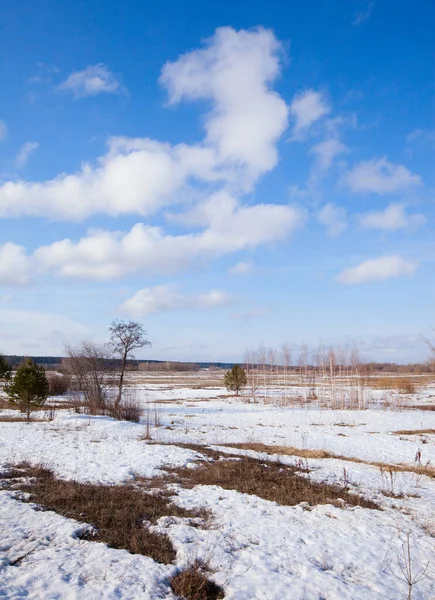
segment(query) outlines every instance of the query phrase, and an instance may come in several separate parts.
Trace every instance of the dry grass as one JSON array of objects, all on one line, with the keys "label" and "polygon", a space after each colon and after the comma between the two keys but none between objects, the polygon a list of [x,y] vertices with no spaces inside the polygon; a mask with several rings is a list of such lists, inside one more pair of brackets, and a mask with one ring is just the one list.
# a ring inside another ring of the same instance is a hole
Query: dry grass
[{"label": "dry grass", "polygon": [[376,389],[396,391],[401,394],[412,394],[416,393],[417,389],[422,383],[421,378],[406,376],[408,377],[400,376],[391,376],[385,377],[376,377],[369,380],[369,384]]},{"label": "dry grass", "polygon": [[222,589],[207,578],[207,568],[199,561],[197,561],[174,576],[171,580],[170,584],[172,590],[177,597],[183,600],[218,600],[224,597]]},{"label": "dry grass", "polygon": [[[26,416],[2,415],[0,415],[0,422],[23,422],[27,423],[29,422]],[[40,422],[47,421],[47,419],[36,419],[32,417],[30,417],[30,422]]]},{"label": "dry grass", "polygon": [[172,473],[184,487],[193,487],[197,485],[216,485],[228,490],[234,490],[239,492],[256,496],[283,505],[296,505],[306,501],[309,505],[330,504],[341,507],[345,504],[374,509],[380,508],[377,504],[359,495],[351,493],[341,486],[310,481],[309,477],[303,475],[301,471],[307,471],[303,465],[287,466],[275,461],[265,461],[245,456],[229,457],[204,447],[188,444],[189,448],[207,455],[212,461],[199,461],[197,469],[183,468],[174,469]]},{"label": "dry grass", "polygon": [[421,475],[425,475],[435,479],[435,467],[429,465],[425,466],[419,466],[400,464],[391,464],[383,462],[369,461],[362,459],[340,455],[324,450],[311,450],[300,449],[289,446],[274,446],[253,442],[227,445],[227,446],[235,448],[248,450],[270,454],[289,456],[295,456],[303,458],[322,459],[335,459],[343,461],[373,466],[394,472],[412,472]]},{"label": "dry grass", "polygon": [[435,429],[422,429],[418,430],[400,430],[392,432],[395,435],[414,435],[431,434],[435,434]]},{"label": "dry grass", "polygon": [[93,528],[87,528],[80,537],[85,540],[105,542],[111,548],[125,549],[134,554],[140,554],[149,556],[158,562],[169,564],[175,560],[176,553],[169,538],[163,534],[150,531],[148,523],[154,524],[161,516],[172,516],[186,518],[204,518],[204,512],[188,510],[178,507],[170,501],[168,494],[161,491],[151,493],[132,485],[105,486],[57,479],[49,469],[24,463],[12,468],[0,477],[4,480],[8,480],[8,487],[29,494],[25,501],[33,502],[47,510],[51,510],[66,517],[89,524]]},{"label": "dry grass", "polygon": [[433,404],[431,405],[412,405],[405,407],[408,409],[412,409],[426,411],[435,411],[435,405]]}]

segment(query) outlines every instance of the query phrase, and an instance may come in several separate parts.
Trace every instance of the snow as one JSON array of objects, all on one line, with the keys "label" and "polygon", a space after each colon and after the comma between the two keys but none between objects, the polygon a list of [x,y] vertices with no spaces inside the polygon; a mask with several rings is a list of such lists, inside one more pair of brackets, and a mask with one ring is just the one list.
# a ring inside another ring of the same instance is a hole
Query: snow
[{"label": "snow", "polygon": [[[168,576],[197,557],[205,559],[213,570],[212,578],[224,588],[226,600],[343,600],[399,599],[408,597],[398,562],[409,534],[413,566],[416,572],[429,563],[425,576],[414,589],[414,598],[430,598],[430,588],[435,580],[435,479],[412,472],[395,473],[393,483],[396,497],[390,496],[392,482],[376,465],[356,462],[347,459],[415,466],[415,453],[420,448],[422,465],[435,465],[435,434],[395,435],[398,430],[435,429],[435,412],[372,409],[359,411],[338,411],[252,404],[227,396],[227,391],[217,386],[194,389],[189,378],[181,375],[176,386],[167,377],[159,384],[154,374],[151,382],[138,381],[134,389],[140,399],[158,411],[161,427],[151,427],[152,443],[144,441],[145,425],[114,421],[106,417],[90,417],[59,410],[53,422],[0,422],[0,468],[23,461],[50,466],[59,477],[112,485],[130,480],[137,475],[152,477],[176,466],[193,466],[200,454],[177,444],[185,442],[207,444],[233,454],[245,454],[293,465],[296,459],[292,456],[270,455],[224,446],[248,442],[330,451],[341,458],[306,459],[312,480],[337,482],[381,504],[382,510],[301,505],[290,507],[215,486],[197,486],[189,490],[173,484],[173,501],[187,508],[208,508],[213,516],[209,529],[193,527],[184,519],[163,516],[156,527],[169,535],[178,553],[175,565],[158,565],[152,559],[77,538],[77,532],[86,525],[16,500],[11,491],[0,491],[0,598],[55,599],[175,599],[168,586]],[[432,390],[420,396],[423,403]],[[16,565],[9,564],[21,556]]]}]

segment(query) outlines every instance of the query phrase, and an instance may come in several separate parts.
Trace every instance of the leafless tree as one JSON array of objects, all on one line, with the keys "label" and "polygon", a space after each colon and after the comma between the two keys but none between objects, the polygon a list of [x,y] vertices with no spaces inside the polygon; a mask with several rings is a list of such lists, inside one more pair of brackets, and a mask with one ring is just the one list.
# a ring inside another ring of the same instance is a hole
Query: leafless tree
[{"label": "leafless tree", "polygon": [[83,341],[78,347],[66,346],[66,353],[67,357],[64,364],[67,371],[71,374],[73,387],[83,393],[85,403],[90,413],[95,414],[102,411],[106,408],[107,394],[107,389],[109,384],[110,372],[109,364],[108,360],[109,356],[108,349],[88,341]]},{"label": "leafless tree", "polygon": [[121,361],[121,367],[118,385],[118,391],[114,406],[116,410],[121,403],[125,371],[128,358],[133,358],[132,352],[136,349],[151,345],[151,343],[147,338],[147,333],[139,322],[132,321],[126,322],[118,320],[113,321],[109,329],[110,335],[110,339],[109,346],[113,353],[113,355]]}]

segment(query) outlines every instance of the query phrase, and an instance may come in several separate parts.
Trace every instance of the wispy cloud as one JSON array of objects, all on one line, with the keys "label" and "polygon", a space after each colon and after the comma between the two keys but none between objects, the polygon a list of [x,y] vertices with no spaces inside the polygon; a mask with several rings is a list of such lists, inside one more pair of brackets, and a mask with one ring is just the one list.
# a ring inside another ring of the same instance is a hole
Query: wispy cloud
[{"label": "wispy cloud", "polygon": [[374,281],[382,281],[402,276],[412,276],[418,268],[418,264],[414,262],[403,259],[397,255],[391,255],[382,257],[375,259],[368,260],[353,268],[346,269],[335,278],[337,282],[345,284],[357,284],[366,283]]},{"label": "wispy cloud", "polygon": [[80,98],[97,95],[103,93],[118,93],[124,90],[120,83],[113,73],[112,73],[105,64],[89,65],[83,70],[72,73],[65,81],[58,86],[58,89],[72,92],[76,98]]},{"label": "wispy cloud", "polygon": [[20,149],[16,157],[15,161],[16,167],[20,168],[25,166],[30,156],[39,146],[39,142],[34,142],[28,141],[23,144]]},{"label": "wispy cloud", "polygon": [[317,218],[320,223],[326,226],[329,237],[337,237],[347,229],[347,217],[346,210],[331,203],[327,203],[319,212]]},{"label": "wispy cloud", "polygon": [[344,182],[353,192],[372,193],[384,194],[401,191],[402,189],[421,184],[421,180],[420,176],[409,171],[405,166],[391,163],[385,157],[378,159],[373,159],[361,162],[352,168],[344,177]]},{"label": "wispy cloud", "polygon": [[249,273],[253,270],[253,266],[252,262],[248,261],[241,261],[229,268],[228,269],[228,273],[235,276],[244,274]]},{"label": "wispy cloud", "polygon": [[354,19],[352,23],[353,26],[359,26],[370,18],[371,15],[375,4],[374,2],[369,2],[369,3],[366,9],[361,11],[356,14]]},{"label": "wispy cloud", "polygon": [[6,124],[5,121],[1,120],[0,121],[0,141],[4,140],[6,138],[8,129]]},{"label": "wispy cloud", "polygon": [[293,139],[297,140],[302,138],[310,127],[314,123],[330,112],[330,108],[322,94],[314,90],[310,89],[297,94],[292,101],[290,107],[290,114],[294,119]]},{"label": "wispy cloud", "polygon": [[232,302],[231,297],[223,291],[217,290],[211,290],[202,294],[192,295],[187,295],[180,291],[177,286],[171,285],[163,285],[152,288],[145,288],[135,293],[132,297],[128,299],[121,305],[121,309],[131,315],[137,317],[142,317],[149,314],[153,314],[178,310],[197,309],[209,309],[227,305]]},{"label": "wispy cloud", "polygon": [[417,227],[424,224],[426,221],[426,217],[421,214],[407,214],[405,205],[398,203],[392,203],[381,211],[376,211],[360,215],[360,223],[363,228],[370,229],[379,229],[392,231],[409,227]]}]

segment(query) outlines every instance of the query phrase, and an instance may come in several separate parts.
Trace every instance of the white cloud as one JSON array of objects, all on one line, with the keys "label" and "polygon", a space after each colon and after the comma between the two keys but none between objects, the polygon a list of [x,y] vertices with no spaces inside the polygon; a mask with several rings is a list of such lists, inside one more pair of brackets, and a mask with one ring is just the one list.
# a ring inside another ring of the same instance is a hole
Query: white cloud
[{"label": "white cloud", "polygon": [[115,93],[121,91],[121,85],[113,73],[112,74],[105,64],[89,65],[84,70],[75,72],[69,75],[67,79],[57,87],[57,89],[71,91],[76,98],[81,98],[96,95],[102,93]]},{"label": "white cloud", "polygon": [[370,229],[396,230],[408,227],[415,227],[422,225],[426,222],[426,217],[421,214],[407,215],[405,205],[398,203],[391,203],[382,211],[377,211],[361,215],[360,216],[360,223],[362,227]]},{"label": "white cloud", "polygon": [[288,126],[288,108],[284,100],[269,87],[279,74],[281,47],[272,31],[261,28],[250,31],[236,31],[228,26],[216,30],[214,36],[206,41],[204,48],[182,55],[177,61],[165,64],[159,81],[168,88],[170,103],[174,104],[182,100],[211,100],[214,106],[205,121],[206,135],[205,144],[216,149],[219,163],[240,163],[249,166],[249,175],[254,178],[274,167],[278,158],[276,143]]},{"label": "white cloud", "polygon": [[364,161],[358,164],[344,176],[344,181],[353,192],[370,192],[382,194],[400,191],[405,188],[421,184],[421,178],[417,175],[410,172],[405,166],[393,164],[384,157],[383,158]]},{"label": "white cloud", "polygon": [[375,259],[367,260],[356,267],[344,270],[341,274],[336,277],[337,282],[345,284],[356,284],[374,281],[381,281],[402,276],[412,276],[418,267],[417,263],[403,259],[396,255],[392,255]]},{"label": "white cloud", "polygon": [[337,237],[347,229],[347,217],[346,210],[331,203],[326,203],[322,208],[318,214],[318,221],[327,227],[328,235],[331,237]]},{"label": "white cloud", "polygon": [[271,205],[239,206],[234,200],[223,215],[215,215],[210,218],[208,226],[202,232],[176,236],[167,234],[160,228],[138,223],[128,233],[100,231],[89,232],[88,236],[75,243],[68,238],[36,250],[34,257],[41,269],[50,270],[67,277],[81,277],[99,280],[113,279],[136,272],[157,273],[173,273],[194,263],[204,264],[213,259],[234,252],[281,240],[303,223],[304,215],[301,211],[291,206]]},{"label": "white cloud", "polygon": [[30,260],[27,256],[24,247],[8,242],[0,246],[0,285],[24,285],[30,281],[30,277],[31,267]]},{"label": "white cloud", "polygon": [[253,270],[253,266],[252,262],[248,261],[241,261],[229,268],[228,269],[228,273],[232,275],[239,275],[248,273],[252,271]]},{"label": "white cloud", "polygon": [[135,317],[143,317],[149,314],[153,314],[177,310],[196,309],[208,309],[228,305],[232,300],[226,293],[218,290],[213,290],[197,295],[187,295],[181,292],[176,285],[163,285],[152,288],[145,288],[138,291],[121,305],[121,309],[126,312]]},{"label": "white cloud", "polygon": [[311,125],[322,117],[330,112],[330,108],[320,93],[310,89],[297,94],[294,98],[290,106],[290,113],[295,121],[293,133],[293,139],[299,139],[306,132]]},{"label": "white cloud", "polygon": [[[53,179],[41,182],[8,181],[0,185],[0,217],[37,216],[68,220],[81,220],[96,214],[115,216],[126,214],[151,215],[173,204],[179,204],[198,195],[198,185],[201,194],[216,189],[229,190],[238,197],[251,190],[258,177],[274,167],[278,159],[276,144],[288,125],[288,107],[282,98],[270,88],[280,71],[280,45],[271,31],[260,29],[249,31],[236,31],[230,28],[220,28],[202,49],[183,55],[177,61],[164,65],[160,82],[168,88],[170,103],[182,100],[209,99],[213,107],[205,119],[206,134],[203,141],[193,145],[182,144],[170,145],[150,139],[133,139],[121,137],[110,139],[108,152],[93,164],[84,164],[77,173],[59,175]],[[104,83],[87,84],[88,69],[68,78],[69,86],[80,94],[103,91]]]},{"label": "white cloud", "polygon": [[27,162],[30,156],[39,146],[38,142],[29,142],[24,143],[21,147],[16,157],[15,162],[18,167],[24,167]]},{"label": "white cloud", "polygon": [[6,123],[2,120],[0,120],[0,141],[4,140],[7,136],[7,131],[8,131]]},{"label": "white cloud", "polygon": [[406,140],[408,143],[421,142],[435,143],[435,130],[430,130],[417,128],[413,130],[406,136]]},{"label": "white cloud", "polygon": [[372,13],[373,8],[374,6],[374,2],[369,2],[367,8],[364,10],[357,13],[352,23],[352,25],[357,26],[361,25],[361,24],[369,19]]},{"label": "white cloud", "polygon": [[333,138],[332,138],[317,144],[311,148],[311,152],[315,154],[317,158],[318,167],[323,171],[327,170],[331,167],[336,156],[340,154],[348,151],[347,146],[338,140]]}]

